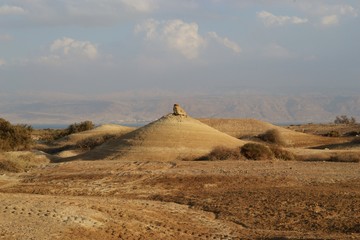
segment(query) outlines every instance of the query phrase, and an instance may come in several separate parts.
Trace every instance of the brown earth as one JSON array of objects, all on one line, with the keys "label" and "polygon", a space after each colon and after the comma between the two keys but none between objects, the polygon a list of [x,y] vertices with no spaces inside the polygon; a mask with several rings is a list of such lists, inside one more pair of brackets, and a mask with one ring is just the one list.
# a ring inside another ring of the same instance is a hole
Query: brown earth
[{"label": "brown earth", "polygon": [[[240,146],[245,142],[213,129],[195,119],[167,116],[144,127],[119,137],[85,154],[63,159],[43,154],[51,164],[42,159],[36,166],[24,167],[25,172],[19,173],[0,172],[0,239],[273,239],[360,239],[360,182],[359,143],[350,149],[311,149],[317,146],[347,144],[348,138],[329,138],[302,133],[279,127],[286,140],[295,144],[289,149],[303,159],[307,157],[312,161],[282,161],[274,159],[261,161],[239,160],[217,161],[182,161],[178,157],[194,148],[193,153],[201,154],[210,151],[212,147],[222,144],[231,147]],[[214,120],[215,125],[227,132],[253,136],[275,127],[270,124],[254,120],[227,120]],[[337,154],[342,154],[343,162],[327,162]],[[163,149],[167,158],[161,158],[159,149]],[[349,153],[355,162],[349,162]],[[13,154],[8,153],[4,158],[10,158]],[[28,157],[23,160],[28,165]]]},{"label": "brown earth", "polygon": [[64,163],[53,164],[21,174],[4,174],[0,176],[0,239],[360,239],[360,163],[346,163],[279,161],[229,161],[199,162],[177,161],[173,162],[145,161],[76,161]]}]

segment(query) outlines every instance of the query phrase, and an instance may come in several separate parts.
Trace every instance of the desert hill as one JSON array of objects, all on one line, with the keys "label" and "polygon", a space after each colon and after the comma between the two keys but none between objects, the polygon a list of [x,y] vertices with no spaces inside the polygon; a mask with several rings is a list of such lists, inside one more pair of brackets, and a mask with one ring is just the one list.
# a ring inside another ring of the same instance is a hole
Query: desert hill
[{"label": "desert hill", "polygon": [[198,119],[202,122],[220,131],[230,135],[237,138],[253,137],[264,133],[269,130],[274,129],[278,130],[287,142],[289,146],[298,147],[306,147],[329,144],[339,143],[344,141],[343,139],[331,138],[298,132],[274,125],[270,123],[254,119]]},{"label": "desert hill", "polygon": [[108,134],[120,136],[135,130],[135,128],[114,124],[104,124],[93,129],[73,134],[67,136],[62,138],[57,141],[56,140],[56,144],[64,145],[68,144],[70,145],[82,140],[90,137],[103,136]]},{"label": "desert hill", "polygon": [[210,152],[214,147],[218,146],[237,147],[243,145],[245,142],[235,138],[219,131],[189,116],[177,116],[173,114],[169,114],[147,125],[127,134],[122,137],[112,140],[79,157],[83,159],[105,159],[148,160],[172,160],[199,157]]}]

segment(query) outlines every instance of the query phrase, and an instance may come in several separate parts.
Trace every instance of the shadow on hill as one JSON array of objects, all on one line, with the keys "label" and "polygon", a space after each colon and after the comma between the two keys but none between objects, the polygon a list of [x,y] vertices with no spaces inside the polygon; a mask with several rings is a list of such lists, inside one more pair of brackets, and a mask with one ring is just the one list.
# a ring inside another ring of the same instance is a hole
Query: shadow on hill
[{"label": "shadow on hill", "polygon": [[346,142],[344,143],[329,144],[321,145],[308,148],[311,149],[337,149],[339,150],[344,149],[348,149],[360,147],[360,145],[359,143],[347,142]]}]

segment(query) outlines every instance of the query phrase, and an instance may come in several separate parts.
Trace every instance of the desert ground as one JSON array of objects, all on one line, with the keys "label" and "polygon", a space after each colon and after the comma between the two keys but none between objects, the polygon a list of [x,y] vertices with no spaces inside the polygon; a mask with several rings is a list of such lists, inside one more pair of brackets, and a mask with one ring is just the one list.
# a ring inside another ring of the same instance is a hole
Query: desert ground
[{"label": "desert ground", "polygon": [[[133,129],[121,126],[107,125],[45,144],[39,144],[37,149],[29,152],[3,154],[2,159],[26,156],[37,163],[23,171],[15,172],[1,170],[0,175],[0,239],[294,239],[360,239],[360,143],[346,133],[360,131],[359,124],[346,128],[339,125],[305,125],[280,127],[268,123],[250,119],[197,119],[169,114],[141,128]],[[235,159],[208,161],[199,161],[198,157],[208,153],[217,146],[240,147],[249,142],[262,142],[256,137],[270,129],[277,129],[287,142],[284,148],[298,157],[290,161],[276,158],[257,160]],[[92,150],[85,151],[73,147],[78,140],[111,133],[117,136]],[[340,131],[340,137],[324,137],[324,133],[332,130]]]}]

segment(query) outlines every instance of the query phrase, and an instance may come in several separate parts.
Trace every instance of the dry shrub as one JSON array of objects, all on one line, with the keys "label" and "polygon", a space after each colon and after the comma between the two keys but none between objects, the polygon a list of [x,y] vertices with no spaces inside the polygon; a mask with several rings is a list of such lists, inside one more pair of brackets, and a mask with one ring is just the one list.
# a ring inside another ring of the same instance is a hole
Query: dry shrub
[{"label": "dry shrub", "polygon": [[21,172],[29,170],[33,168],[48,164],[50,162],[49,161],[45,156],[41,155],[37,155],[33,153],[27,152],[6,152],[8,153],[3,153],[0,158],[0,173],[1,171],[10,172]]},{"label": "dry shrub", "polygon": [[240,153],[240,149],[238,148],[229,148],[222,146],[217,146],[219,147],[215,147],[208,155],[198,158],[197,160],[208,160],[212,161],[219,160],[238,160],[243,158],[241,154]]},{"label": "dry shrub", "polygon": [[303,155],[298,157],[298,160],[303,161],[315,162],[318,161],[329,161],[331,156],[330,154],[326,153],[316,153],[318,154],[313,154]]},{"label": "dry shrub", "polygon": [[360,144],[360,137],[356,137],[352,139],[351,143],[356,144]]},{"label": "dry shrub", "polygon": [[353,163],[360,162],[360,157],[358,153],[354,152],[340,152],[338,153],[321,153],[308,155],[302,156],[298,159],[302,161],[315,161],[332,162],[336,162]]},{"label": "dry shrub", "polygon": [[22,172],[24,170],[20,164],[16,162],[8,160],[0,160],[0,172]]},{"label": "dry shrub", "polygon": [[281,134],[279,130],[275,129],[271,129],[258,136],[260,139],[266,142],[275,144],[283,146],[287,145],[285,140]]},{"label": "dry shrub", "polygon": [[76,143],[76,148],[86,151],[93,149],[98,146],[101,145],[107,141],[111,139],[115,138],[115,135],[107,134],[108,135],[99,136],[95,136],[84,139]]},{"label": "dry shrub", "polygon": [[273,153],[275,157],[276,158],[282,160],[294,160],[296,159],[296,155],[289,151],[280,147],[276,146],[270,146],[270,149]]},{"label": "dry shrub", "polygon": [[0,118],[0,150],[6,151],[10,151],[25,150],[30,148],[33,142],[32,141],[31,134],[33,130],[31,126],[25,125],[12,125],[11,123],[4,119]]},{"label": "dry shrub", "polygon": [[274,154],[270,149],[270,148],[264,145],[256,143],[248,143],[241,147],[241,154],[247,158],[247,159],[254,160],[261,160],[272,159],[274,158]]},{"label": "dry shrub", "polygon": [[329,161],[334,162],[342,162],[359,163],[360,161],[360,155],[357,153],[353,153],[349,152],[351,153],[337,153],[331,156],[329,160]]},{"label": "dry shrub", "polygon": [[330,131],[324,134],[323,136],[330,137],[340,137],[341,134],[337,131],[333,130],[331,131]]}]

